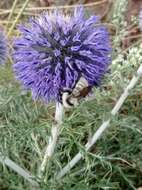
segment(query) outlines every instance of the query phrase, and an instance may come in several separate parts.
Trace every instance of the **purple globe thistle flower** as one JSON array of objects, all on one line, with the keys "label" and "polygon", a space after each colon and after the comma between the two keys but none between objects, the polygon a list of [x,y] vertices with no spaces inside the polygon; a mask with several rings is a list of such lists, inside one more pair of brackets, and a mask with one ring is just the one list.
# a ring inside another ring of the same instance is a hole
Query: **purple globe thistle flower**
[{"label": "purple globe thistle flower", "polygon": [[5,63],[7,55],[7,44],[6,39],[3,32],[1,30],[0,32],[0,65]]},{"label": "purple globe thistle flower", "polygon": [[95,85],[98,86],[101,79],[107,70],[110,61],[110,55],[111,51],[108,32],[106,28],[100,25],[98,17],[92,15],[89,19],[85,19],[83,7],[75,8],[73,15],[65,15],[57,10],[49,13],[44,13],[37,18],[31,18],[29,23],[20,26],[19,29],[23,35],[14,40],[14,69],[16,76],[26,88],[31,90],[34,99],[41,99],[47,102],[52,100],[61,101],[61,94],[65,89],[72,90],[75,86],[80,77],[84,77],[87,80],[90,87]]},{"label": "purple globe thistle flower", "polygon": [[142,9],[139,13],[139,17],[138,18],[140,30],[142,31]]}]

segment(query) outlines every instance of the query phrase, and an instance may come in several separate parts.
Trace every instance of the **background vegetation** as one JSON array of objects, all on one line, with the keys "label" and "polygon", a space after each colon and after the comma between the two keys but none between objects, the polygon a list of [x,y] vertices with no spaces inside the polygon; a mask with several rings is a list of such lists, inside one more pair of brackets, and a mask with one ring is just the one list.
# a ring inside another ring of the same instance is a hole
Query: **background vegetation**
[{"label": "background vegetation", "polygon": [[[109,30],[112,42],[113,50],[113,61],[110,67],[110,71],[105,77],[100,88],[94,89],[95,99],[91,101],[82,103],[80,106],[67,112],[55,153],[52,160],[49,171],[47,167],[44,180],[41,183],[41,190],[103,190],[109,189],[118,190],[132,190],[136,189],[142,185],[142,79],[137,85],[128,98],[117,116],[113,118],[109,128],[97,143],[91,150],[91,152],[85,152],[83,146],[90,137],[108,116],[110,111],[125,88],[142,61],[142,36],[139,18],[140,7],[142,3],[140,0],[106,0],[102,1],[84,0],[80,1],[66,0],[51,0],[53,1],[43,0],[15,1],[15,7],[13,7],[13,0],[3,1],[0,2],[0,23],[7,31],[9,43],[9,48],[11,51],[11,42],[14,35],[18,35],[15,27],[13,24],[18,15],[17,23],[25,21],[29,16],[38,14],[41,10],[50,8],[53,6],[66,6],[64,11],[72,11],[72,5],[83,3],[85,6],[87,16],[94,14],[99,14],[102,20]],[[37,176],[37,169],[43,155],[45,145],[47,144],[54,115],[55,104],[45,105],[40,102],[33,102],[30,93],[23,90],[14,78],[11,65],[13,60],[9,57],[6,67],[0,67],[0,152],[7,156],[17,163],[26,170],[30,171],[33,175]],[[31,189],[30,184],[17,174],[7,167],[0,164],[0,190],[27,190]],[[54,175],[79,151],[82,152],[84,159],[79,162],[67,175],[58,181],[54,179]]]}]

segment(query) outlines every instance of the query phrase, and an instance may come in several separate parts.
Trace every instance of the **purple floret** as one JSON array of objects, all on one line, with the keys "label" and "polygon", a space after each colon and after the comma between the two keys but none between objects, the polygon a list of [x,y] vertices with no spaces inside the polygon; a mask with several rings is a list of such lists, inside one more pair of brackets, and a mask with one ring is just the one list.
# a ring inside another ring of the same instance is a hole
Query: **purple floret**
[{"label": "purple floret", "polygon": [[6,39],[3,32],[1,30],[0,32],[0,65],[5,63],[7,55],[7,44]]},{"label": "purple floret", "polygon": [[19,29],[22,35],[15,40],[14,41],[14,52],[13,56],[14,60],[14,69],[16,76],[26,88],[31,90],[34,99],[41,99],[47,102],[54,100],[55,101],[60,101],[62,92],[66,89],[72,90],[79,79],[82,75],[87,80],[90,86],[98,86],[101,79],[107,70],[108,66],[111,61],[110,56],[111,51],[108,32],[106,28],[99,23],[98,17],[92,15],[89,19],[85,19],[83,7],[75,8],[73,15],[65,15],[57,10],[49,13],[44,13],[37,18],[31,18],[29,23],[20,26]]}]

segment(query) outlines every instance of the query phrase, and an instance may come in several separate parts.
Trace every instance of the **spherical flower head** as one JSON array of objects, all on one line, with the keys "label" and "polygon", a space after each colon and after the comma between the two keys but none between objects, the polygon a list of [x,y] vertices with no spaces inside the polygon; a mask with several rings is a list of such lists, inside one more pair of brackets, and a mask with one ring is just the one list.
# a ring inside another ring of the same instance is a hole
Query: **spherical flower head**
[{"label": "spherical flower head", "polygon": [[7,55],[7,42],[4,34],[1,30],[0,33],[0,65],[5,63]]},{"label": "spherical flower head", "polygon": [[110,62],[110,55],[111,51],[108,32],[106,28],[101,25],[97,16],[92,16],[88,19],[85,19],[83,7],[79,7],[74,10],[73,15],[66,15],[59,11],[55,10],[49,13],[44,13],[37,18],[31,18],[28,23],[20,26],[19,29],[23,35],[14,40],[14,69],[16,76],[26,88],[31,90],[34,99],[41,99],[47,102],[54,100],[57,101],[61,101],[61,94],[66,89],[72,90],[75,86],[80,77],[84,77],[88,82],[89,86],[97,86],[107,69]]}]

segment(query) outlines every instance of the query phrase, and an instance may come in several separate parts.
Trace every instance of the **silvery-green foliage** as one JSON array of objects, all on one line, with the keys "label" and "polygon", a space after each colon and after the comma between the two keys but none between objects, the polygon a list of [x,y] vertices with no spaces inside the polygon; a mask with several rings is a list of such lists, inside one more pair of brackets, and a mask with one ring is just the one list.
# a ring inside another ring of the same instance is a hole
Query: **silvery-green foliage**
[{"label": "silvery-green foliage", "polygon": [[127,8],[128,0],[116,0],[114,4],[112,17],[112,21],[111,21],[114,25],[116,29],[116,34],[113,39],[113,45],[117,55],[118,52],[119,54],[121,50],[120,49],[121,42],[122,38],[126,35],[126,31],[127,23],[125,20],[125,12]]},{"label": "silvery-green foliage", "polygon": [[[117,58],[112,61],[112,69],[111,84],[116,90],[116,85],[118,85],[118,89],[120,90],[124,88],[125,88],[124,84],[127,84],[132,76],[135,72],[142,62],[142,44],[138,45],[140,46],[130,48],[127,53],[124,54],[123,52],[116,57]],[[140,89],[138,88],[137,88],[138,90]],[[112,83],[113,80],[113,85]]]},{"label": "silvery-green foliage", "polygon": [[114,6],[113,12],[112,21],[115,25],[119,26],[124,24],[124,14],[126,10],[128,2],[128,0],[116,0]]}]

